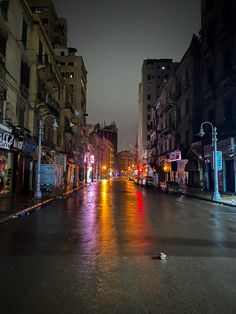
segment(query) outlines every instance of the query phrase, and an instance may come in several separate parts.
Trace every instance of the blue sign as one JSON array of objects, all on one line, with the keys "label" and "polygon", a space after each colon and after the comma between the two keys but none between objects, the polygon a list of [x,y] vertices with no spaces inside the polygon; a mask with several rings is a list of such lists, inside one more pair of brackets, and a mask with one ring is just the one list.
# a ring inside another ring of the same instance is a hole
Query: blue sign
[{"label": "blue sign", "polygon": [[[217,166],[217,170],[220,171],[223,169],[223,165],[222,167],[223,162],[222,151],[216,151],[216,156]],[[214,159],[214,150],[213,152],[213,161]],[[213,164],[213,170],[214,168],[214,162]]]}]

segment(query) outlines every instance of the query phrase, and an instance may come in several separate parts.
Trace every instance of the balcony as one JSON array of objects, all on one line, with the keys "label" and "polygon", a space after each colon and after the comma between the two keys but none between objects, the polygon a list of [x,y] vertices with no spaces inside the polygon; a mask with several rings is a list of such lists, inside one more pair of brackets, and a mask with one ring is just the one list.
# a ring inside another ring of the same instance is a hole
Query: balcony
[{"label": "balcony", "polygon": [[169,110],[175,105],[175,101],[174,101],[173,97],[170,97],[166,102],[166,103],[161,106],[161,112],[168,112],[168,110]]},{"label": "balcony", "polygon": [[161,132],[160,133],[161,136],[167,135],[171,133],[172,131],[172,129],[168,126],[164,128],[163,128]]},{"label": "balcony", "polygon": [[51,96],[47,94],[46,96],[45,103],[52,113],[58,117],[59,117],[60,107],[59,103]]}]

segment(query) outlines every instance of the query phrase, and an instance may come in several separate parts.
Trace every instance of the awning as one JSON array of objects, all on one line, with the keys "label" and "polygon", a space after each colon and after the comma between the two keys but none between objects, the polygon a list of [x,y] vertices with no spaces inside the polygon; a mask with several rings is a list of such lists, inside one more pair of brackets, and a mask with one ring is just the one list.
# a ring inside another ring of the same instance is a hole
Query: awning
[{"label": "awning", "polygon": [[185,171],[188,172],[198,172],[198,164],[196,160],[189,160],[185,166]]}]

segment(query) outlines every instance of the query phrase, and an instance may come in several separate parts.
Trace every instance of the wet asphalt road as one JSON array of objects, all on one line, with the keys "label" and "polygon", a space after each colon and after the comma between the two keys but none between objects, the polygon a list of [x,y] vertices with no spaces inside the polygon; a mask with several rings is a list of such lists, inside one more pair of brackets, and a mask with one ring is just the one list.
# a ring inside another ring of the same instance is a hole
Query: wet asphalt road
[{"label": "wet asphalt road", "polygon": [[[59,200],[33,212],[28,216],[16,219],[0,226],[0,314],[36,314],[113,313],[131,314],[148,313],[236,313],[236,213],[234,208],[215,204],[200,200],[163,194],[152,190],[145,190],[125,180],[95,182],[67,199]],[[167,260],[152,259],[161,251],[167,254]]]}]

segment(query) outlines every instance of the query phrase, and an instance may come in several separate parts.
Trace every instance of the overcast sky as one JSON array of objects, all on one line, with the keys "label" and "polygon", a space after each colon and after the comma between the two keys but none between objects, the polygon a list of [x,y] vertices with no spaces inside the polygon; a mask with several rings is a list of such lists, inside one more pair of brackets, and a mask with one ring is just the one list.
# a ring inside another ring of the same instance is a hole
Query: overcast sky
[{"label": "overcast sky", "polygon": [[77,48],[79,55],[83,56],[88,73],[87,109],[88,113],[88,123],[108,123],[116,121],[119,132],[119,150],[134,148],[137,128],[138,87],[141,77],[141,69],[144,58],[171,58],[175,61],[179,61],[189,46],[193,33],[199,34],[200,26],[200,0],[121,0],[117,1],[111,0],[54,0],[55,7],[58,15],[67,18],[69,29],[69,39],[68,46]]}]

